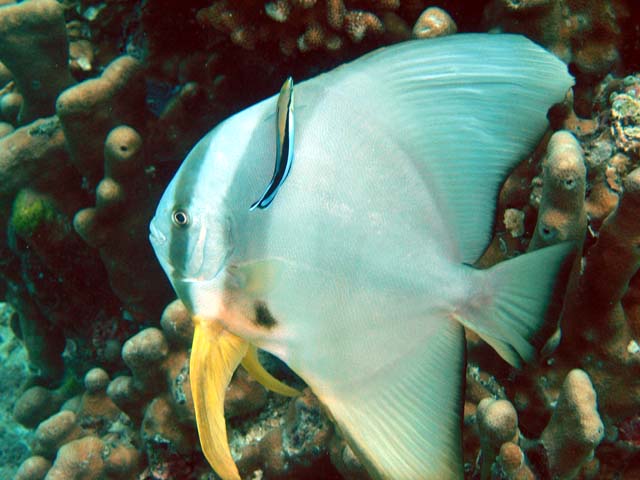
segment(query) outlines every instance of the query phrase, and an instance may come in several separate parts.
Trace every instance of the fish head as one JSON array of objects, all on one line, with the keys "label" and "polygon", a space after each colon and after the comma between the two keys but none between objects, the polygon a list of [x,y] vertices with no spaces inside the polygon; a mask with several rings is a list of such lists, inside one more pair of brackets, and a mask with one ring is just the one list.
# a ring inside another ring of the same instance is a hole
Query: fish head
[{"label": "fish head", "polygon": [[157,257],[178,296],[192,313],[207,311],[206,298],[223,283],[223,272],[234,249],[232,216],[225,204],[225,182],[211,178],[211,181],[203,181],[211,168],[206,165],[209,152],[208,141],[203,145],[197,145],[182,165],[162,196],[149,227],[149,239]]},{"label": "fish head", "polygon": [[158,259],[178,296],[192,313],[207,318],[217,318],[220,313],[220,301],[229,286],[231,264],[245,258],[247,247],[259,223],[265,221],[264,216],[249,209],[263,188],[272,168],[275,148],[275,98],[226,119],[199,141],[183,162],[163,194],[150,225],[150,241]]}]

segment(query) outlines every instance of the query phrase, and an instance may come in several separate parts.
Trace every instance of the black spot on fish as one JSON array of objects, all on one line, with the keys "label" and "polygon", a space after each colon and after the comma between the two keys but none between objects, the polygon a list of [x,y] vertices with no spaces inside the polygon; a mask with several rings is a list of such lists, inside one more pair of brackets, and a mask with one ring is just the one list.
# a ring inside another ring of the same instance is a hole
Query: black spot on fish
[{"label": "black spot on fish", "polygon": [[254,305],[255,309],[255,323],[260,326],[270,329],[274,327],[278,323],[272,315],[265,303],[261,301],[257,301]]}]

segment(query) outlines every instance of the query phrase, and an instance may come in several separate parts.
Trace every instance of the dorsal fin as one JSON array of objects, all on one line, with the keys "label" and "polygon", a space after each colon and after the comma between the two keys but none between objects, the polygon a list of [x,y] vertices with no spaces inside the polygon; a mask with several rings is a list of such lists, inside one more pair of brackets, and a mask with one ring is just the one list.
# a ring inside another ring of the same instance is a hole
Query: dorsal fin
[{"label": "dorsal fin", "polygon": [[508,172],[532,150],[547,126],[546,114],[551,105],[561,101],[574,81],[559,59],[524,37],[516,35],[459,34],[431,40],[415,40],[379,50],[326,74],[330,87],[357,105],[365,105],[395,141],[415,159],[420,173],[431,189],[436,192],[454,226],[454,237],[459,243],[460,261],[474,263],[487,245],[490,235],[497,194]]}]

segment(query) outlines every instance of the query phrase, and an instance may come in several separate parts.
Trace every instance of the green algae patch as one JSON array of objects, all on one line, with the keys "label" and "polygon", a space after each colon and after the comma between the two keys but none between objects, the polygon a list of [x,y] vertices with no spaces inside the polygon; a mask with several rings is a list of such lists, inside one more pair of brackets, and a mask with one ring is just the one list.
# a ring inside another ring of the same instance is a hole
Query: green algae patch
[{"label": "green algae patch", "polygon": [[26,238],[32,236],[41,226],[53,222],[56,216],[56,209],[53,203],[29,190],[30,189],[24,189],[19,192],[14,201],[11,216],[10,223],[17,235]]}]

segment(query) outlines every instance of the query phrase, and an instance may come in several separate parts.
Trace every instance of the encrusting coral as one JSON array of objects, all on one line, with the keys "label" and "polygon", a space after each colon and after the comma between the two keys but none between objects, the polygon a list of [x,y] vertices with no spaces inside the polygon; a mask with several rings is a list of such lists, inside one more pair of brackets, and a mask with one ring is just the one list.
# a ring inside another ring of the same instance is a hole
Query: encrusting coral
[{"label": "encrusting coral", "polygon": [[51,462],[45,458],[40,456],[33,456],[24,461],[16,473],[14,480],[29,480],[44,479],[51,466]]},{"label": "encrusting coral", "polygon": [[130,478],[141,469],[141,454],[132,441],[135,435],[127,417],[122,414],[106,395],[109,378],[104,370],[96,368],[89,371],[85,377],[85,392],[79,397],[75,397],[65,403],[60,411],[39,424],[36,430],[32,451],[34,455],[25,461],[16,476],[25,480],[39,478],[63,479],[86,478],[114,478],[123,479]]},{"label": "encrusting coral", "polygon": [[40,177],[44,177],[64,169],[64,153],[65,139],[60,124],[55,118],[43,118],[0,137],[0,150],[4,153],[0,157],[0,175],[3,180],[0,186],[0,202],[5,203],[12,200],[19,190],[38,181]]},{"label": "encrusting coral", "polygon": [[[15,404],[14,418],[35,431],[31,454],[15,475],[19,480],[85,478],[201,478],[211,472],[199,449],[189,385],[188,357],[193,327],[183,305],[175,301],[147,243],[147,224],[159,195],[192,144],[221,119],[276,90],[289,73],[300,80],[382,45],[396,41],[487,29],[524,33],[570,62],[578,83],[572,94],[549,114],[553,130],[505,182],[498,207],[495,239],[477,266],[486,267],[514,255],[566,240],[575,242],[577,255],[567,271],[566,292],[552,307],[558,319],[551,318],[536,342],[542,358],[520,371],[513,371],[470,334],[465,409],[464,452],[466,478],[634,478],[640,476],[640,294],[638,240],[640,236],[640,76],[632,74],[637,33],[629,28],[631,2],[613,0],[604,2],[563,0],[446,2],[446,11],[416,0],[277,0],[262,2],[203,1],[105,2],[29,0],[17,3],[0,1],[0,239],[0,290],[17,311],[10,324],[26,347],[34,373]],[[226,396],[231,449],[244,478],[367,478],[361,464],[307,388],[301,398],[288,400],[269,393],[240,368]],[[264,356],[272,371],[298,382],[279,362]],[[610,71],[628,76],[604,78]]]}]

